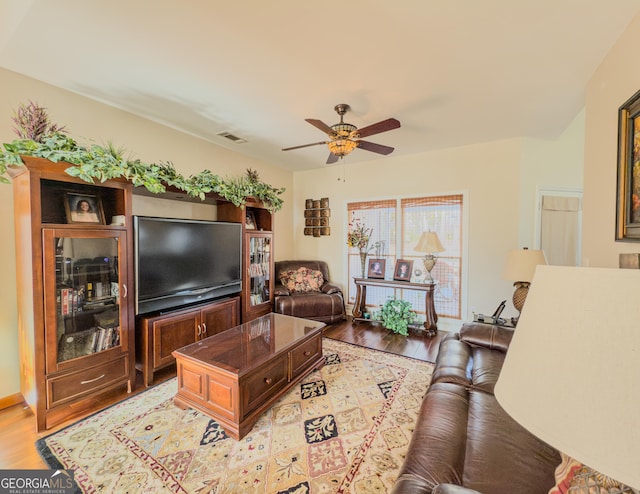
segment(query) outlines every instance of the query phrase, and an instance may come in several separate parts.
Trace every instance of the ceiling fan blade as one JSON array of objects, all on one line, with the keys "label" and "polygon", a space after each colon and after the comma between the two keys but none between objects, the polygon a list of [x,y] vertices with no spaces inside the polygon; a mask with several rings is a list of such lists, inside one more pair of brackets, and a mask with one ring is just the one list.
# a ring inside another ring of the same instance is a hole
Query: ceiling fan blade
[{"label": "ceiling fan blade", "polygon": [[379,122],[365,127],[361,129],[358,129],[357,133],[359,137],[366,137],[394,129],[399,128],[401,125],[397,119],[393,118],[390,118]]},{"label": "ceiling fan blade", "polygon": [[326,141],[321,141],[319,142],[296,146],[282,149],[282,151],[287,151],[292,150],[309,147],[312,146],[324,144],[327,144]]},{"label": "ceiling fan blade", "polygon": [[393,152],[394,148],[392,147],[370,142],[366,141],[358,140],[358,148],[373,152],[380,154],[387,155]]},{"label": "ceiling fan blade", "polygon": [[306,121],[328,135],[330,135],[334,134],[334,132],[332,128],[323,122],[319,120],[315,119],[305,119],[305,122]]},{"label": "ceiling fan blade", "polygon": [[339,157],[332,153],[330,153],[328,158],[326,162],[326,164],[331,164],[336,163],[339,159]]}]

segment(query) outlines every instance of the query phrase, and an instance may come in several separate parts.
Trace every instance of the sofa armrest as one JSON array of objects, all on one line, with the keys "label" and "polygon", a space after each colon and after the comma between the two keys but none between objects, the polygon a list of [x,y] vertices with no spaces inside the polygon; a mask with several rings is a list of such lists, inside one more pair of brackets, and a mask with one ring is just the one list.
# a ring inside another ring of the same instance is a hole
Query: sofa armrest
[{"label": "sofa armrest", "polygon": [[279,284],[274,287],[274,296],[290,296],[290,292],[284,285],[280,284]]},{"label": "sofa armrest", "polygon": [[464,323],[459,333],[459,339],[473,346],[481,346],[493,350],[498,350],[506,353],[508,349],[515,329],[502,326],[479,323]]},{"label": "sofa armrest", "polygon": [[478,492],[478,491],[461,486],[450,484],[439,484],[433,489],[432,494],[482,494]]},{"label": "sofa armrest", "polygon": [[326,294],[341,293],[341,288],[336,285],[330,282],[327,282],[323,284],[321,288],[321,292]]}]

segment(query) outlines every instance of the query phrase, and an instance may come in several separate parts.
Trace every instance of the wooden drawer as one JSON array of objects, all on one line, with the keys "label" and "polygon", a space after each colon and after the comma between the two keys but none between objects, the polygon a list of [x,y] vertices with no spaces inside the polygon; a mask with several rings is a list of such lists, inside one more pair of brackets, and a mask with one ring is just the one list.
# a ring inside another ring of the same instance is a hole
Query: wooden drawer
[{"label": "wooden drawer", "polygon": [[274,396],[275,393],[286,385],[288,381],[287,364],[287,355],[285,354],[257,369],[241,380],[241,386],[242,390],[241,395],[243,399],[243,406],[242,415],[244,417],[253,411],[265,401]]},{"label": "wooden drawer", "polygon": [[303,343],[291,351],[291,379],[293,379],[312,364],[317,364],[317,361],[322,352],[322,346],[321,341],[322,335],[320,334]]},{"label": "wooden drawer", "polygon": [[81,369],[75,372],[52,378],[47,380],[47,409],[79,398],[89,394],[97,390],[119,382],[127,381],[129,372],[128,359],[126,355],[122,355],[121,357],[105,363],[93,367]]}]

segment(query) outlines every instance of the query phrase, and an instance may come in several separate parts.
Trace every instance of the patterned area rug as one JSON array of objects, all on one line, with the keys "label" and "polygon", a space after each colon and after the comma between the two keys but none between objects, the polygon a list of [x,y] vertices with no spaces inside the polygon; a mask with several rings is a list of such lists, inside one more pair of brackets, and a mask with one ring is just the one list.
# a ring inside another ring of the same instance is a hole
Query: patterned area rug
[{"label": "patterned area rug", "polygon": [[356,493],[387,492],[393,485],[407,449],[422,400],[430,381],[433,366],[429,363],[363,348],[324,338],[323,345],[326,366],[310,374],[262,416],[251,432],[240,441],[228,438],[217,422],[194,410],[182,410],[174,406],[172,398],[177,389],[174,378],[38,441],[39,452],[51,467],[74,469],[76,480],[83,492],[136,493]]}]

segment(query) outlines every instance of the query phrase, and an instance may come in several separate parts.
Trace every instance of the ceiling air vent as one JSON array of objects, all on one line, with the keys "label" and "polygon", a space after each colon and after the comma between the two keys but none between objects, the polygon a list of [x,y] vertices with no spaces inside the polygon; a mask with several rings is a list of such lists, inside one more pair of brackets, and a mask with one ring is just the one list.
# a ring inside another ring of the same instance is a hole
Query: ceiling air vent
[{"label": "ceiling air vent", "polygon": [[221,132],[216,135],[218,135],[222,137],[224,137],[238,144],[244,143],[248,142],[244,139],[239,137],[232,134],[228,132]]}]

